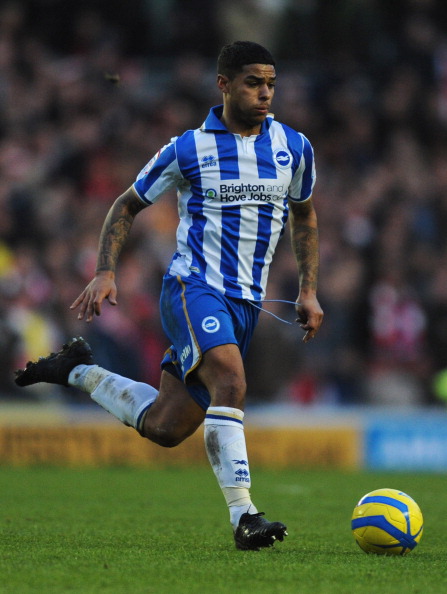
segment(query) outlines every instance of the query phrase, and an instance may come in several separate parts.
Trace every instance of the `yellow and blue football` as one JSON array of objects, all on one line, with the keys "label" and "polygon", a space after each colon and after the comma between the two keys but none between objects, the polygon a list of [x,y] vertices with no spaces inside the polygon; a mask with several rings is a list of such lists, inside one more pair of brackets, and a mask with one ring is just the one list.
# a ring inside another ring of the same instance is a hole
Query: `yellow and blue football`
[{"label": "yellow and blue football", "polygon": [[363,496],[354,509],[351,524],[353,535],[360,548],[367,553],[374,553],[384,555],[406,555],[416,547],[422,537],[423,529],[423,516],[418,504],[408,495],[398,490],[387,488],[383,488],[371,492]]}]

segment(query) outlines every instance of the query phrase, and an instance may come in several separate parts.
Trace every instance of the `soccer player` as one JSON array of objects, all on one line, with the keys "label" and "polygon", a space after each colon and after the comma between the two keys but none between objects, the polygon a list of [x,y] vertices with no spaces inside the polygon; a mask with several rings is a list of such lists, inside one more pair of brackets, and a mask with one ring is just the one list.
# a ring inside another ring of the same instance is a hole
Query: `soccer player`
[{"label": "soccer player", "polygon": [[171,188],[177,187],[180,219],[177,234],[177,248],[164,277],[160,301],[162,325],[172,345],[164,357],[159,388],[127,379],[94,364],[91,349],[83,338],[75,338],[59,351],[28,365],[15,373],[19,387],[44,382],[74,386],[90,394],[91,398],[127,425],[134,427],[142,436],[162,446],[173,447],[184,440],[204,422],[205,449],[228,506],[237,549],[256,550],[282,540],[287,533],[285,524],[266,520],[250,499],[251,481],[243,425],[246,385],[243,361],[262,306],[270,263],[288,218],[291,224],[292,247],[297,260],[299,292],[296,309],[306,343],[316,335],[324,315],[316,297],[318,266],[318,239],[317,220],[311,196],[315,178],[313,151],[307,137],[274,120],[270,112],[276,81],[275,62],[268,49],[246,40],[224,46],[218,58],[217,85],[223,95],[223,105],[213,107],[202,126],[173,139],[151,159],[128,190],[118,197],[108,212],[100,235],[96,275],[70,307],[79,311],[77,319],[89,322],[100,313],[105,300],[116,306],[115,268],[137,214]]}]

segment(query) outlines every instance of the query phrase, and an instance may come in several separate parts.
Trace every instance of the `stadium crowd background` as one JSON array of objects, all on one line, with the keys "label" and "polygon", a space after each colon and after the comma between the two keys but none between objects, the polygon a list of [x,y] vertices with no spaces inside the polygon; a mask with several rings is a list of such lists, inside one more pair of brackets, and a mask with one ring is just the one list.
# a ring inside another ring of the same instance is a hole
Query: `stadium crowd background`
[{"label": "stadium crowd background", "polygon": [[[18,391],[13,384],[13,370],[30,359],[57,349],[70,336],[83,335],[93,346],[98,363],[138,380],[158,384],[160,356],[168,345],[159,324],[158,301],[161,278],[173,250],[177,216],[174,192],[138,216],[119,268],[119,307],[109,307],[89,326],[79,322],[69,306],[93,275],[99,230],[111,202],[132,183],[142,166],[172,137],[202,123],[211,105],[221,102],[215,86],[215,60],[222,43],[248,38],[268,46],[277,58],[279,79],[274,103],[276,118],[307,134],[315,148],[318,177],[314,195],[320,225],[321,247],[320,300],[326,316],[317,340],[303,346],[300,329],[262,313],[247,363],[250,402],[285,401],[312,405],[326,403],[412,405],[439,403],[432,385],[435,374],[447,366],[447,4],[440,0],[225,0],[107,0],[17,0],[0,5],[0,394],[2,399],[73,399],[73,391],[43,386]],[[295,300],[298,289],[295,262],[286,236],[272,266],[268,299]],[[293,306],[271,303],[265,308],[293,323]]]}]

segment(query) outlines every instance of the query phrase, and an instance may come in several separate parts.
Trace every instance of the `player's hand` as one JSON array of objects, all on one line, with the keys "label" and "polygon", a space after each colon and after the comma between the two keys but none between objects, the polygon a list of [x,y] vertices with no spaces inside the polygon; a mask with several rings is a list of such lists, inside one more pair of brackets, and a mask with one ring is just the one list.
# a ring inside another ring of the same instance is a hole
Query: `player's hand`
[{"label": "player's hand", "polygon": [[82,320],[85,318],[86,322],[91,322],[95,314],[100,317],[102,304],[105,298],[112,305],[117,305],[117,289],[114,278],[114,273],[110,271],[104,271],[98,273],[87,286],[72,304],[69,309],[75,309],[79,307],[78,320]]},{"label": "player's hand", "polygon": [[300,326],[305,332],[303,339],[305,343],[314,338],[322,323],[324,314],[322,309],[316,297],[317,296],[307,296],[299,295],[297,300],[296,309],[298,316],[296,322],[300,323]]}]

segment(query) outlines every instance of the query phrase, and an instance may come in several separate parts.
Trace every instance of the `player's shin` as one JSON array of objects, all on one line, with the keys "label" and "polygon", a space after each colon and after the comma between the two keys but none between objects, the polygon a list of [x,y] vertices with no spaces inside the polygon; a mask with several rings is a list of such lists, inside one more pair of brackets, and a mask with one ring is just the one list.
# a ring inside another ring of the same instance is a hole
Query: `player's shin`
[{"label": "player's shin", "polygon": [[228,407],[210,407],[207,411],[204,423],[205,446],[209,460],[227,503],[230,514],[230,520],[235,530],[242,514],[248,512],[253,514],[258,511],[251,501],[249,490],[251,483],[243,424],[244,413],[240,410]]},{"label": "player's shin", "polygon": [[123,423],[134,428],[141,433],[145,414],[158,395],[158,391],[150,385],[134,381],[104,369],[96,365],[79,365],[71,371],[68,380],[68,384],[90,394],[91,398]]}]

